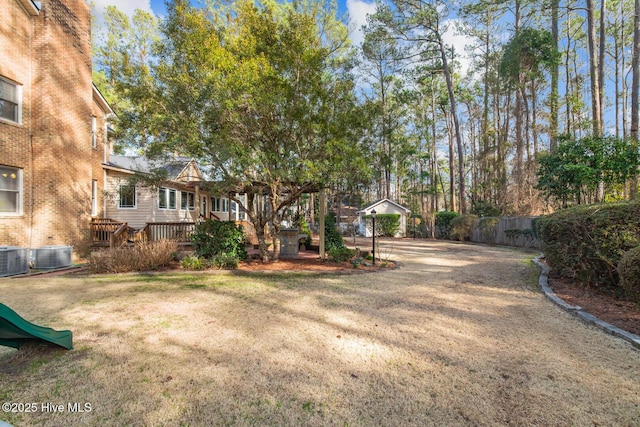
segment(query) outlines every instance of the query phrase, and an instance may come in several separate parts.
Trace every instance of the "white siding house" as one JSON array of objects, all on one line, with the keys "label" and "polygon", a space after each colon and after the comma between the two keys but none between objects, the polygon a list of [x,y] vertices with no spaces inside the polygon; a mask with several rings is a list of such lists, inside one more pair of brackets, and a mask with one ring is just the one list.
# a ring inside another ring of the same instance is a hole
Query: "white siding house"
[{"label": "white siding house", "polygon": [[[105,190],[104,207],[105,217],[118,221],[127,222],[130,227],[137,228],[143,228],[147,223],[164,222],[195,222],[201,214],[206,217],[211,205],[210,195],[200,190],[200,184],[203,180],[202,173],[194,159],[184,158],[177,158],[170,162],[158,166],[144,157],[118,156],[110,156],[109,161],[103,165],[105,177]],[[130,180],[138,173],[145,174],[156,168],[162,168],[167,174],[167,180],[157,185],[150,186],[139,182],[135,184]]]},{"label": "white siding house", "polygon": [[382,214],[399,214],[400,216],[398,233],[396,233],[395,237],[406,237],[407,221],[411,211],[405,207],[395,202],[388,199],[384,199],[374,203],[359,211],[357,213],[359,219],[358,228],[360,234],[366,237],[372,237],[372,230],[366,226],[365,216],[371,215],[371,211],[375,210],[377,215]]}]

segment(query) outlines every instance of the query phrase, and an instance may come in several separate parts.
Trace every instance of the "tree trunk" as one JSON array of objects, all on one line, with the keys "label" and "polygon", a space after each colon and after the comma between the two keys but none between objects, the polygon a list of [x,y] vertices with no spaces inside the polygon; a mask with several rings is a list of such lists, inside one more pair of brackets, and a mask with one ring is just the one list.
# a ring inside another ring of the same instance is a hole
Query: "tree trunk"
[{"label": "tree trunk", "polygon": [[464,167],[464,154],[462,138],[457,113],[457,109],[452,78],[448,65],[446,50],[444,43],[438,28],[435,34],[437,38],[446,81],[449,99],[451,116],[453,123],[458,154],[458,173],[459,195],[461,202],[460,213],[466,213]]},{"label": "tree trunk", "polygon": [[[630,133],[631,137],[637,144],[639,139],[638,131],[640,118],[639,111],[640,73],[640,0],[635,0],[634,5],[635,12],[634,17],[633,53],[632,58],[632,79],[631,102],[632,107],[631,120],[631,126]],[[637,199],[638,185],[637,177],[632,182],[630,192],[630,198],[633,200]]]},{"label": "tree trunk", "polygon": [[[557,148],[558,121],[558,96],[559,74],[559,64],[557,63],[553,65],[551,73],[551,90],[549,100],[550,108],[549,131],[550,150],[553,151]],[[552,36],[554,52],[558,50],[558,41],[559,37],[558,24],[559,0],[552,0],[551,4]]]},{"label": "tree trunk", "polygon": [[588,39],[589,61],[591,89],[591,99],[593,131],[593,136],[602,136],[602,123],[600,99],[599,71],[598,57],[596,54],[596,32],[593,0],[586,0],[587,8],[587,33]]}]

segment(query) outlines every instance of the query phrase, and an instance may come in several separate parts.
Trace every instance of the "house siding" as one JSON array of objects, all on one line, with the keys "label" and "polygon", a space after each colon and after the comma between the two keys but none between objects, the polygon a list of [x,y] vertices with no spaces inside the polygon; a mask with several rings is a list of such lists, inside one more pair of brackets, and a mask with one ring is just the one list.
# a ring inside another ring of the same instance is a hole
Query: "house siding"
[{"label": "house siding", "polygon": [[397,232],[395,237],[406,237],[407,218],[408,212],[401,207],[390,201],[383,200],[383,201],[367,207],[365,210],[361,211],[360,229],[360,233],[365,235],[365,237],[371,237],[371,232],[364,227],[363,217],[366,215],[370,215],[371,210],[375,209],[377,214],[398,214],[400,215],[398,232]]},{"label": "house siding", "polygon": [[19,125],[0,121],[0,164],[23,169],[23,215],[0,217],[0,245],[12,245],[32,247],[54,244],[72,244],[78,249],[88,246],[91,205],[91,186],[96,172],[92,167],[91,122],[93,107],[91,74],[90,7],[82,0],[43,0],[39,14],[29,14],[17,0],[0,0],[0,75],[22,85],[22,121]]},{"label": "house siding", "polygon": [[[118,208],[119,203],[118,194],[120,185],[127,185],[129,179],[132,175],[127,173],[109,170],[107,173],[107,184],[106,189],[107,205],[105,217],[118,221],[126,222],[130,226],[137,229],[143,228],[147,223],[160,222],[195,222],[196,218],[196,210],[193,211],[181,209],[180,204],[181,191],[187,191],[195,194],[195,190],[191,188],[174,183],[167,183],[165,187],[176,190],[176,209],[158,209],[158,203],[157,188],[144,187],[140,185],[136,186],[136,208]],[[208,193],[201,192],[200,197],[204,196],[209,197]],[[195,201],[197,206],[198,200]]]}]

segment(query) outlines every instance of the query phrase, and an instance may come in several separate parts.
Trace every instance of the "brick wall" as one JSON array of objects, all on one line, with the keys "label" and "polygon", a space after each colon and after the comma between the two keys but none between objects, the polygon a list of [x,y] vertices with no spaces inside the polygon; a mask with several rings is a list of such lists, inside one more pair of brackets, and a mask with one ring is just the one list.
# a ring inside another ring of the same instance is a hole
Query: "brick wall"
[{"label": "brick wall", "polygon": [[91,208],[91,180],[95,173],[92,169],[91,118],[94,113],[91,78],[90,11],[84,0],[45,0],[38,15],[27,14],[18,0],[0,0],[0,55],[3,59],[0,65],[0,75],[22,85],[23,89],[22,123],[17,125],[0,122],[0,164],[23,169],[23,215],[0,218],[0,245],[14,245],[34,247],[53,244],[73,244],[79,251],[88,243]]}]

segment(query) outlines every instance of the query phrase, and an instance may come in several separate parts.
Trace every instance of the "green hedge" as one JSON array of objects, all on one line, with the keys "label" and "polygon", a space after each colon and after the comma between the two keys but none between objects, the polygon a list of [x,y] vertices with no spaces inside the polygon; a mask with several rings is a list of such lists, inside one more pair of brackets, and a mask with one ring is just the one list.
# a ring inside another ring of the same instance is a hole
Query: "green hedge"
[{"label": "green hedge", "polygon": [[[398,231],[400,227],[400,214],[376,214],[376,236],[381,236],[394,237]],[[372,219],[371,215],[367,215],[363,217],[366,221],[367,228],[372,227]]]},{"label": "green hedge", "polygon": [[451,231],[451,221],[457,217],[461,215],[456,212],[452,211],[440,211],[435,213],[435,219],[436,237],[443,239],[449,239]]},{"label": "green hedge", "polygon": [[542,248],[550,266],[564,276],[578,279],[587,286],[607,288],[619,288],[619,280],[617,266],[624,253],[640,244],[640,202],[628,203],[602,204],[569,208],[540,218],[535,223],[536,233],[542,241]]},{"label": "green hedge", "polygon": [[640,303],[640,246],[631,249],[623,255],[618,265],[617,270],[620,277],[620,284],[625,295],[629,300]]},{"label": "green hedge", "polygon": [[453,240],[464,241],[470,241],[473,223],[479,218],[475,215],[471,214],[466,214],[453,218],[450,223],[451,226],[450,237]]}]

